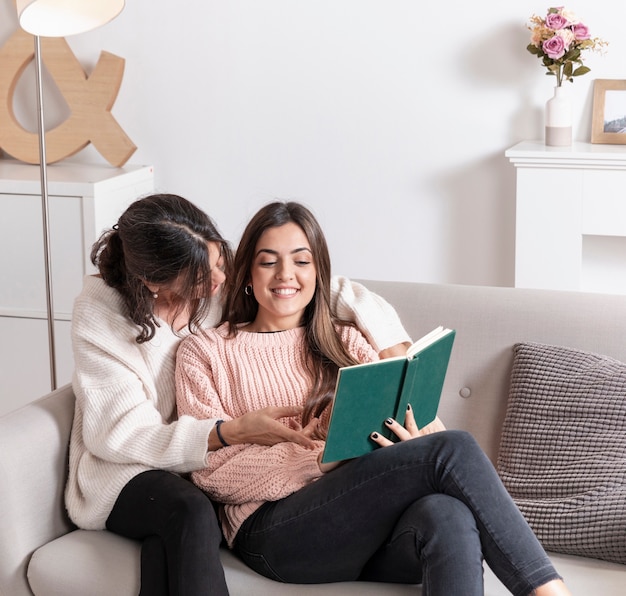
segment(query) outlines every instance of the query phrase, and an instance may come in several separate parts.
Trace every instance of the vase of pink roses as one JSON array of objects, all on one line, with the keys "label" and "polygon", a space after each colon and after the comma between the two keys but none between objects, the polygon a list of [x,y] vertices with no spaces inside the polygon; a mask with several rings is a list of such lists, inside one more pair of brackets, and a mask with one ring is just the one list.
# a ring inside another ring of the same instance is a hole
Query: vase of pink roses
[{"label": "vase of pink roses", "polygon": [[549,8],[545,19],[534,15],[530,18],[531,42],[526,49],[541,59],[547,75],[556,77],[554,96],[546,102],[545,121],[545,145],[558,146],[569,146],[572,141],[572,114],[571,101],[562,84],[566,81],[572,83],[574,78],[588,73],[590,69],[583,64],[581,55],[584,50],[601,51],[608,44],[598,38],[591,38],[588,28],[574,13],[562,7]]}]

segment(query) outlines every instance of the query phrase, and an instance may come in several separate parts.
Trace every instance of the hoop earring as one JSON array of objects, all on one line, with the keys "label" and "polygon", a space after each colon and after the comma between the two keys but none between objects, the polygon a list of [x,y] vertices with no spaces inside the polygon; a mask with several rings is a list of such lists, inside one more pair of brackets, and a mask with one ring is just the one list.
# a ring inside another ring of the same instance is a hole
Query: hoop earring
[{"label": "hoop earring", "polygon": [[253,288],[251,284],[245,285],[244,292],[247,296],[251,296],[253,293]]}]

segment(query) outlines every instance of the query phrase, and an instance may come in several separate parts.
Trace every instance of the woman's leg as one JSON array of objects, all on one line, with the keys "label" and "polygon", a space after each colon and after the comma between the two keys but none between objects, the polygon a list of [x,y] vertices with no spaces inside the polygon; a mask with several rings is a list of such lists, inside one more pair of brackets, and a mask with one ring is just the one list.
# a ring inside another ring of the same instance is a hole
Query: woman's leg
[{"label": "woman's leg", "polygon": [[[412,504],[426,496],[441,493],[455,498],[465,505],[472,514],[479,533],[483,556],[501,581],[516,595],[525,596],[538,586],[558,577],[546,554],[505,489],[491,463],[470,435],[461,431],[445,431],[380,449],[351,461],[281,501],[266,504],[245,522],[237,535],[236,548],[247,563],[258,571],[281,581],[311,583],[357,579],[375,554],[389,539],[402,515]],[[438,538],[447,539],[443,531]]]},{"label": "woman's leg", "polygon": [[391,536],[367,563],[359,579],[367,581],[377,581],[411,583],[422,583],[424,596],[435,594],[457,594],[482,596],[484,592],[482,553],[479,534],[474,517],[468,508],[458,499],[442,494],[433,494],[420,499],[408,507],[397,522]]},{"label": "woman's leg", "polygon": [[140,568],[140,596],[148,595],[161,596],[169,596],[167,561],[163,540],[157,535],[152,535],[143,539],[141,547]]},{"label": "woman's leg", "polygon": [[162,595],[208,596],[222,596],[228,594],[223,570],[219,556],[219,548],[222,537],[213,506],[207,496],[190,482],[174,474],[159,470],[153,470],[138,475],[129,482],[121,492],[107,521],[107,529],[124,536],[143,541],[141,564],[141,594],[148,596]]}]

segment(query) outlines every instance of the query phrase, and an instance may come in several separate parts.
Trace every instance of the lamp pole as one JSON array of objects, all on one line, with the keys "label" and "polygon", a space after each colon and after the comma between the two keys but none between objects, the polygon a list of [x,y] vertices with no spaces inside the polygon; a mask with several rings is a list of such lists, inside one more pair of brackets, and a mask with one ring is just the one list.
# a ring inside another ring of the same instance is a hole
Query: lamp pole
[{"label": "lamp pole", "polygon": [[39,150],[42,209],[43,239],[45,274],[46,303],[47,309],[48,335],[51,389],[55,390],[57,386],[54,322],[53,293],[52,288],[51,261],[48,188],[47,184],[47,165],[45,135],[41,49],[41,41],[39,36],[35,34],[34,39],[35,56],[38,124]]},{"label": "lamp pole", "polygon": [[48,189],[47,184],[47,173],[42,72],[41,44],[40,36],[51,37],[63,37],[88,31],[107,23],[117,16],[124,8],[125,0],[15,0],[19,23],[23,29],[34,36],[38,118],[38,132],[40,167],[45,273],[45,278],[51,385],[53,391],[57,386],[54,327],[54,314],[52,288]]}]

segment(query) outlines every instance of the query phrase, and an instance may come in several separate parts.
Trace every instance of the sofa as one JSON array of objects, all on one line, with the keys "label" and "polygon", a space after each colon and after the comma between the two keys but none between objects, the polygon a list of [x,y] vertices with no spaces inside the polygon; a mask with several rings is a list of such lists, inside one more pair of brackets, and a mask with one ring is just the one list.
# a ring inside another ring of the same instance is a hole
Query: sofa
[{"label": "sofa", "polygon": [[[544,290],[398,282],[362,281],[394,305],[412,336],[418,338],[439,324],[456,329],[456,338],[442,395],[439,414],[448,428],[465,429],[474,435],[496,466],[502,466],[500,448],[508,421],[516,345],[526,342],[548,346],[562,346],[575,351],[600,355],[619,370],[622,362],[626,362],[626,342],[622,336],[626,315],[626,296]],[[3,596],[48,595],[128,596],[139,593],[139,544],[104,531],[77,531],[64,511],[63,497],[74,397],[69,384],[0,419],[0,592]],[[258,595],[421,594],[421,587],[390,584],[351,583],[308,586],[279,584],[253,573],[224,547],[223,560],[231,595]],[[626,588],[626,565],[606,557],[576,553],[576,545],[585,541],[585,530],[573,540],[574,555],[571,551],[571,531],[563,534],[570,542],[564,553],[546,549],[574,595],[601,594],[605,596],[624,595]],[[485,595],[496,596],[509,593],[485,564]],[[523,448],[538,433],[516,434],[508,431],[508,448]],[[559,482],[540,474],[534,488],[561,486]],[[613,530],[613,540],[623,545],[625,533],[621,527]],[[589,464],[576,464],[574,472],[583,475],[589,470]],[[557,526],[568,516],[552,516],[550,525]],[[570,446],[542,450],[559,455]],[[625,457],[619,452],[611,470]],[[522,412],[533,414],[533,405],[523,407]],[[553,383],[547,381],[536,384],[539,390]],[[524,380],[521,387],[536,386]],[[533,455],[521,459],[533,462]],[[612,486],[620,486],[619,477]],[[544,419],[540,414],[533,423]],[[594,359],[593,370],[599,369]]]}]

